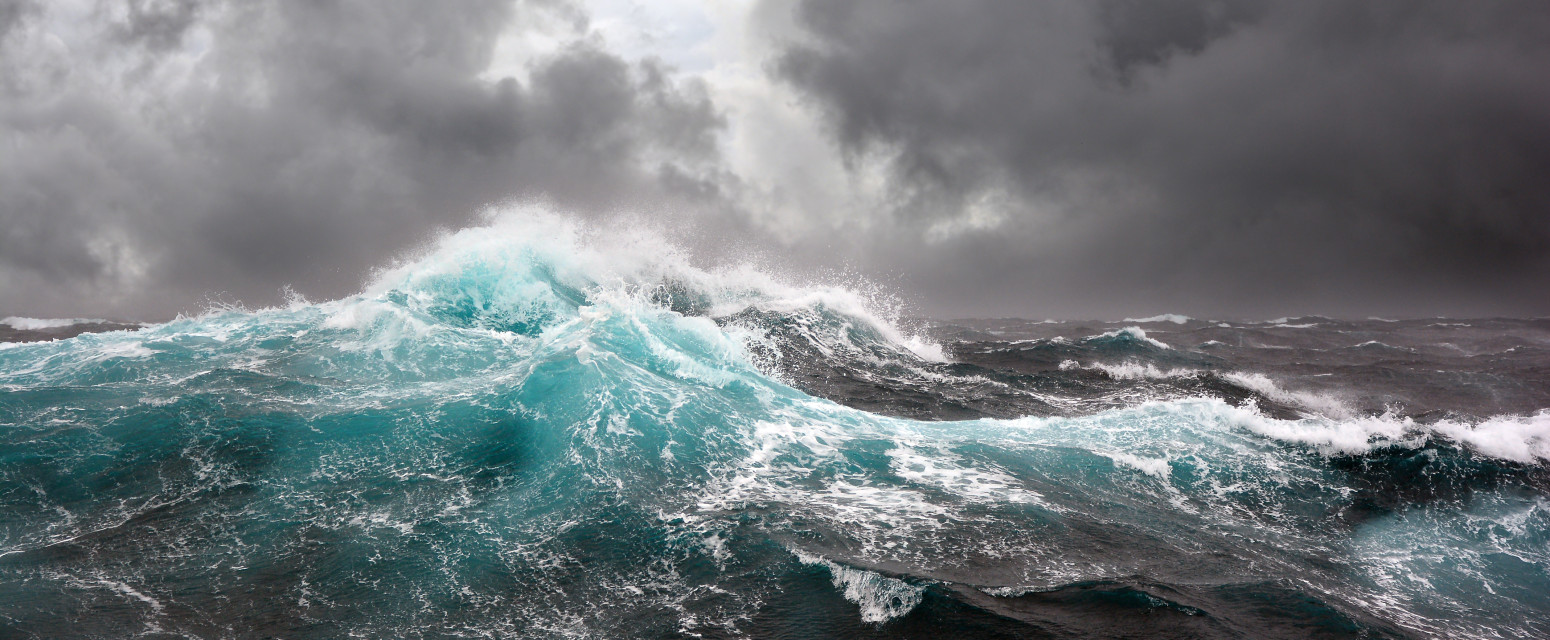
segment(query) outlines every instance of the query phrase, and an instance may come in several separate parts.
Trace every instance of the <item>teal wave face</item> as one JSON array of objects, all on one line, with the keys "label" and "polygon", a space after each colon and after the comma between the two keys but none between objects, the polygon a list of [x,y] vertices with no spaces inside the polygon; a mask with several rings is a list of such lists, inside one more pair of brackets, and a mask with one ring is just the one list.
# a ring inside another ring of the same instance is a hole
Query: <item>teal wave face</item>
[{"label": "teal wave face", "polygon": [[[787,287],[757,273],[695,271],[657,243],[590,236],[545,217],[452,235],[426,256],[384,273],[359,297],[259,311],[222,311],[141,329],[0,347],[0,623],[19,634],[257,636],[797,637],[1032,634],[1061,616],[1129,622],[1166,619],[1195,635],[1303,636],[1529,634],[1550,626],[1550,516],[1539,468],[1456,447],[1407,446],[1401,437],[1360,455],[1319,445],[1327,420],[1275,420],[1212,398],[1155,402],[1080,417],[928,422],[878,416],[813,397],[784,384],[764,356],[771,341],[804,340],[822,354],[908,368],[922,350],[846,290]],[[1434,489],[1393,500],[1395,477]]]}]

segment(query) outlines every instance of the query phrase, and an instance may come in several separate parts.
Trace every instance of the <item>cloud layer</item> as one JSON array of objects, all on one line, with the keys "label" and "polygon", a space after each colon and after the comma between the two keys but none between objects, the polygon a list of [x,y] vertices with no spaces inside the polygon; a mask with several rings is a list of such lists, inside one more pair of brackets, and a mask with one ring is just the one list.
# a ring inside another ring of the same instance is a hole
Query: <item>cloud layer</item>
[{"label": "cloud layer", "polygon": [[346,294],[375,266],[439,229],[468,225],[483,205],[509,198],[543,198],[586,217],[631,210],[698,233],[700,250],[727,253],[726,244],[761,245],[802,267],[848,265],[900,286],[922,311],[938,315],[1114,316],[1174,311],[1198,315],[1550,313],[1550,83],[1550,15],[1535,2],[1260,2],[1248,0],[1102,0],[1096,3],[772,1],[732,8],[675,1],[652,9],[665,32],[619,36],[637,15],[601,0],[579,5],[559,0],[197,2],[193,0],[0,0],[0,310],[9,315],[162,317],[219,299],[272,304],[287,283],[316,298]]},{"label": "cloud layer", "polygon": [[[0,302],[32,314],[112,313],[154,316],[198,307],[206,297],[267,303],[289,282],[316,296],[348,293],[368,270],[437,228],[465,225],[482,205],[509,197],[545,197],[568,209],[589,210],[693,198],[697,173],[713,162],[721,118],[700,84],[673,79],[659,64],[626,62],[585,37],[585,16],[561,4],[512,4],[503,0],[228,3],[135,1],[60,8],[9,2],[1,12],[0,96],[0,271]],[[527,65],[527,78],[483,78],[498,39],[525,25],[571,40]]]},{"label": "cloud layer", "polygon": [[1356,312],[1376,308],[1457,313],[1550,310],[1550,151],[1550,85],[1539,79],[1550,62],[1550,15],[1534,2],[1301,2],[1108,0],[1094,3],[908,2],[861,1],[840,3],[805,1],[796,7],[800,28],[775,63],[776,72],[823,111],[839,149],[856,156],[881,156],[894,177],[899,225],[926,230],[924,246],[895,238],[874,260],[901,265],[931,254],[936,269],[911,268],[928,290],[965,292],[959,302],[976,307],[978,287],[1025,295],[1100,311],[1119,311],[1127,298],[1160,309]]}]

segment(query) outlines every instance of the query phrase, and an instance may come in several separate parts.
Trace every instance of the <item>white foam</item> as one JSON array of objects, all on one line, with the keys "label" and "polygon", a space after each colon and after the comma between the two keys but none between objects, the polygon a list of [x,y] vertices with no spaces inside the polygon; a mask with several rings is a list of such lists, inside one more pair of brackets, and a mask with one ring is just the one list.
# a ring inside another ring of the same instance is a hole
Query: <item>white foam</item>
[{"label": "white foam", "polygon": [[[1081,418],[1021,418],[1005,421],[981,421],[984,427],[1003,425],[1012,429],[999,434],[1020,441],[1049,444],[1048,435],[1080,433],[1082,443],[1105,433],[1133,433],[1138,424],[1153,424],[1157,418],[1182,419],[1191,429],[1209,425],[1239,429],[1271,440],[1307,446],[1324,455],[1357,455],[1389,447],[1419,448],[1441,437],[1480,455],[1525,464],[1550,463],[1550,408],[1527,415],[1501,415],[1474,422],[1450,420],[1427,424],[1392,414],[1337,419],[1320,415],[1296,419],[1279,419],[1266,416],[1252,406],[1234,406],[1214,397],[1178,400],[1156,401]],[[1170,457],[1162,452],[1133,450],[1124,438],[1088,449],[1121,464],[1149,473],[1162,472]],[[1148,432],[1145,437],[1148,442],[1161,435]]]},{"label": "white foam", "polygon": [[[1092,363],[1085,368],[1102,371],[1112,378],[1119,380],[1166,379],[1174,379],[1194,376],[1200,374],[1198,370],[1183,368],[1162,369],[1151,363],[1142,364],[1132,361],[1116,364]],[[1063,361],[1061,368],[1068,369]],[[1067,361],[1074,365],[1075,361]]]},{"label": "white foam", "polygon": [[164,606],[161,602],[139,591],[126,583],[104,579],[98,579],[97,584],[125,596],[139,601],[151,607],[154,612],[160,614],[163,610]]},{"label": "white foam", "polygon": [[94,353],[95,357],[100,360],[115,358],[123,358],[136,359],[151,356],[155,352],[145,347],[141,341],[128,341],[126,342],[114,342],[101,345]]},{"label": "white foam", "polygon": [[1123,322],[1149,323],[1164,322],[1169,322],[1177,324],[1185,324],[1193,319],[1190,317],[1178,314],[1161,314],[1159,315],[1139,319],[1127,318]]},{"label": "white foam", "polygon": [[1339,399],[1326,395],[1310,392],[1286,390],[1264,374],[1249,372],[1234,372],[1222,375],[1227,380],[1256,392],[1274,401],[1289,405],[1328,417],[1340,419],[1354,417],[1354,411]]},{"label": "white foam", "polygon": [[1427,424],[1416,423],[1412,418],[1387,414],[1336,420],[1321,416],[1296,420],[1279,420],[1266,417],[1251,409],[1230,407],[1229,414],[1233,423],[1254,433],[1280,441],[1307,445],[1326,455],[1353,455],[1393,446],[1417,448],[1438,437],[1446,438],[1480,455],[1525,464],[1550,462],[1550,409],[1543,409],[1533,414],[1494,416],[1476,423],[1448,420]]},{"label": "white foam", "polygon": [[1037,338],[1016,340],[1006,343],[1010,346],[1055,344],[1060,345],[1070,344],[1072,342],[1063,336],[1056,336],[1049,338]]},{"label": "white foam", "polygon": [[621,298],[648,300],[672,287],[681,287],[707,305],[703,312],[718,320],[752,309],[788,315],[831,313],[866,328],[903,354],[930,361],[947,361],[943,347],[927,337],[900,327],[903,305],[882,289],[851,277],[842,284],[794,281],[748,263],[707,269],[694,264],[688,255],[660,233],[637,223],[594,228],[538,207],[519,206],[487,210],[488,224],[447,235],[395,267],[379,272],[361,296],[375,299],[395,289],[413,294],[474,269],[496,281],[471,294],[487,313],[521,319],[568,307],[563,294],[550,288],[549,281],[594,297],[603,292],[614,292]]},{"label": "white foam", "polygon": [[1369,348],[1386,349],[1409,352],[1414,353],[1416,350],[1412,348],[1392,345],[1375,340],[1371,340],[1356,345],[1352,345],[1349,349],[1365,349]]},{"label": "white foam", "polygon": [[34,331],[68,327],[83,324],[94,324],[107,323],[107,320],[86,318],[36,318],[12,316],[0,319],[0,324],[6,324],[17,330]]},{"label": "white foam", "polygon": [[1398,445],[1416,447],[1426,443],[1426,437],[1416,431],[1415,424],[1410,419],[1387,416],[1363,418],[1347,421],[1337,421],[1325,419],[1281,420],[1267,418],[1248,409],[1234,416],[1236,424],[1254,433],[1280,441],[1308,445],[1325,455],[1349,455],[1365,453],[1376,448]]},{"label": "white foam", "polygon": [[1129,467],[1166,481],[1170,477],[1172,469],[1167,458],[1146,458],[1127,453],[1115,451],[1095,451],[1113,461],[1118,465]]},{"label": "white foam", "polygon": [[919,335],[904,336],[898,343],[923,359],[935,362],[945,362],[949,360],[944,349],[941,345]]},{"label": "white foam", "polygon": [[922,453],[915,442],[900,441],[895,448],[888,451],[893,472],[900,477],[918,484],[933,486],[968,500],[995,504],[1008,503],[1042,503],[1042,496],[1021,486],[1017,480],[996,470],[985,469],[953,461],[945,451],[935,449]]},{"label": "white foam", "polygon": [[1473,425],[1444,420],[1431,426],[1432,430],[1468,446],[1477,452],[1488,456],[1527,464],[1539,461],[1550,461],[1550,409],[1542,409],[1534,414],[1526,416],[1497,416]]},{"label": "white foam", "polygon": [[1082,341],[1088,341],[1106,338],[1115,338],[1124,337],[1135,340],[1145,342],[1161,349],[1171,349],[1168,345],[1160,341],[1148,337],[1145,331],[1139,327],[1131,326],[1093,336],[1084,337]]},{"label": "white foam", "polygon": [[862,620],[871,623],[881,623],[907,614],[922,601],[925,588],[869,571],[849,567],[812,554],[792,549],[793,554],[804,564],[824,567],[830,572],[833,585],[842,591],[845,598],[859,606]]}]

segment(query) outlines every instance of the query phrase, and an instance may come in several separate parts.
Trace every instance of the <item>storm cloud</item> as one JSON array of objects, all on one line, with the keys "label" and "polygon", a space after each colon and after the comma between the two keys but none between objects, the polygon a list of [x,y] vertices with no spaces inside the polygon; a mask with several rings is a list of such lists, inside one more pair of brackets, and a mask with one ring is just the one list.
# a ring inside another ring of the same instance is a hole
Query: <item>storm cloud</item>
[{"label": "storm cloud", "polygon": [[1114,314],[1152,309],[1217,313],[1543,313],[1550,309],[1550,99],[1550,13],[1534,2],[1303,2],[1107,0],[1095,3],[820,1],[801,1],[771,69],[822,111],[836,148],[859,162],[880,162],[892,176],[894,233],[869,249],[869,263],[890,265],[931,295],[938,310]]},{"label": "storm cloud", "polygon": [[626,213],[677,230],[700,255],[733,259],[758,249],[797,270],[838,267],[883,281],[928,315],[1106,317],[1174,312],[1205,316],[1550,314],[1550,15],[1538,2],[1261,2],[1254,0],[1102,0],[1095,2],[803,0],[736,4],[665,0],[647,5],[601,0],[282,0],[262,3],[183,0],[0,0],[0,315],[162,318],[217,302],[276,303],[287,285],[314,299],[348,294],[376,267],[441,231],[473,224],[487,204],[532,199],[589,219]]},{"label": "storm cloud", "polygon": [[[561,3],[369,1],[230,3],[133,0],[76,5],[6,2],[0,10],[0,259],[0,300],[12,314],[160,316],[219,301],[271,304],[288,283],[315,297],[348,294],[370,269],[438,229],[466,225],[483,205],[508,198],[541,197],[569,210],[593,211],[658,202],[691,203],[704,195],[697,173],[715,164],[715,134],[723,122],[699,83],[673,79],[657,62],[626,62],[586,36],[586,15]],[[523,77],[484,77],[499,36],[526,28],[569,41],[525,64]]]}]

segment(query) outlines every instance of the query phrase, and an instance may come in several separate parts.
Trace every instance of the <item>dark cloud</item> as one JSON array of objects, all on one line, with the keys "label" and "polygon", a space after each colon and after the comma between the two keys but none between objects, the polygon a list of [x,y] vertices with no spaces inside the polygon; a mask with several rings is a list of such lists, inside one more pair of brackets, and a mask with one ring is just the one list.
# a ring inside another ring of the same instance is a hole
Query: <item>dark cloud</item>
[{"label": "dark cloud", "polygon": [[[715,134],[723,122],[701,85],[673,78],[655,62],[631,63],[605,51],[585,33],[585,17],[574,7],[557,2],[516,4],[503,0],[440,2],[360,0],[206,3],[176,0],[99,4],[87,23],[63,26],[90,32],[67,43],[45,29],[12,26],[37,16],[37,7],[10,2],[0,6],[0,27],[12,32],[0,54],[0,145],[0,315],[160,315],[197,308],[205,296],[235,297],[251,304],[272,303],[287,282],[314,297],[348,293],[372,267],[438,228],[465,225],[482,205],[511,197],[543,197],[575,211],[602,211],[645,203],[704,200],[701,191],[678,192],[715,164]],[[546,24],[573,43],[532,62],[526,78],[483,78],[501,32],[525,22]]]},{"label": "dark cloud", "polygon": [[1550,13],[1536,2],[1157,2],[1037,3],[988,0],[942,3],[861,1],[797,3],[797,25],[771,69],[823,111],[839,149],[854,158],[887,157],[898,189],[893,231],[865,244],[869,263],[898,270],[924,291],[934,311],[1073,314],[1177,310],[1216,313],[1297,312],[1550,313],[1550,139]]},{"label": "dark cloud", "polygon": [[204,4],[199,0],[127,0],[125,7],[127,14],[124,20],[115,26],[114,32],[123,42],[140,44],[156,50],[167,50],[181,45],[185,32],[194,25]]},{"label": "dark cloud", "polygon": [[1163,64],[1174,54],[1199,54],[1214,40],[1230,33],[1233,28],[1258,16],[1260,12],[1256,3],[1234,0],[1106,0],[1098,3],[1098,36],[1096,42],[1107,60],[1119,74],[1124,75],[1133,69]]},{"label": "dark cloud", "polygon": [[[586,216],[629,210],[683,231],[708,257],[739,258],[751,248],[772,247],[800,268],[841,264],[898,285],[932,314],[1114,316],[1174,311],[1204,315],[1550,313],[1550,106],[1550,14],[1534,2],[1263,2],[1259,0],[1100,0],[1093,2],[766,2],[749,9],[766,36],[747,50],[772,50],[766,77],[747,77],[736,63],[697,77],[612,52],[578,6],[564,0],[284,0],[277,2],[138,0],[51,3],[0,0],[0,315],[160,316],[196,309],[207,296],[269,304],[286,283],[315,298],[348,294],[373,267],[439,229],[467,225],[483,205],[512,198],[541,198]],[[515,32],[547,43],[512,78],[491,75],[498,44]],[[683,60],[702,69],[709,40],[684,45]],[[816,112],[825,128],[817,137],[804,124]],[[807,110],[784,104],[793,90]]]},{"label": "dark cloud", "polygon": [[31,14],[35,13],[38,9],[37,3],[26,0],[0,0],[0,40],[8,35],[12,28],[19,24]]}]

